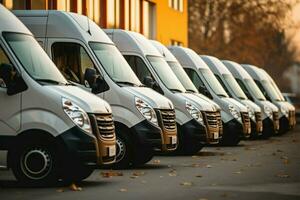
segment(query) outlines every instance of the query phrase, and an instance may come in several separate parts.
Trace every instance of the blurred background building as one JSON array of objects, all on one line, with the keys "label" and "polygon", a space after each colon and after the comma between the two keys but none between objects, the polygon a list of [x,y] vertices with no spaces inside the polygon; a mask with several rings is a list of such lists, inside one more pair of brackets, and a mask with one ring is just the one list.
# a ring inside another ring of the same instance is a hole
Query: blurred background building
[{"label": "blurred background building", "polygon": [[186,46],[188,42],[188,30],[187,0],[0,0],[3,5],[10,9],[29,10],[55,10],[68,11],[82,14],[87,16],[98,24],[103,28],[119,28],[133,31],[141,33],[150,39],[154,39],[158,40],[164,44],[169,45],[173,44]]}]

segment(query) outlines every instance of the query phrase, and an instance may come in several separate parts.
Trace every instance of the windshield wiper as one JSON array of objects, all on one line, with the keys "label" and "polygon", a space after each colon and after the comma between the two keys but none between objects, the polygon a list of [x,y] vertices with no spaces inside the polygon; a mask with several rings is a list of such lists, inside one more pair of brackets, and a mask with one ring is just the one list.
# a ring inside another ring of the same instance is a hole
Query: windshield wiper
[{"label": "windshield wiper", "polygon": [[178,89],[168,89],[174,92],[177,92],[182,93],[184,92]]},{"label": "windshield wiper", "polygon": [[125,81],[116,81],[117,84],[121,84],[133,86],[138,86],[136,84],[131,82]]},{"label": "windshield wiper", "polygon": [[66,85],[66,83],[63,83],[55,80],[49,79],[35,79],[36,81],[41,82],[49,83],[57,85]]},{"label": "windshield wiper", "polygon": [[229,97],[223,94],[216,94],[220,97]]},{"label": "windshield wiper", "polygon": [[196,93],[194,90],[190,89],[186,89],[186,92],[191,93]]}]

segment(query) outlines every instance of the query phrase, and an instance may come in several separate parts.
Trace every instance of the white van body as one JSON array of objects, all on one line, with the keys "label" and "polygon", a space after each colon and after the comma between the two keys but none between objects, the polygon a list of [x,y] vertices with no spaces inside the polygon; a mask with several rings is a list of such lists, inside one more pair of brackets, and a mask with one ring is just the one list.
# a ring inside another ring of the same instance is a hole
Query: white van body
[{"label": "white van body", "polygon": [[159,42],[154,40],[150,40],[153,46],[157,47],[156,48],[165,59],[168,64],[173,71],[188,93],[190,93],[200,98],[199,103],[199,104],[203,105],[203,101],[212,105],[215,106],[216,112],[211,110],[209,106],[208,111],[207,108],[203,107],[201,111],[204,116],[207,113],[211,114],[210,115],[204,118],[205,123],[208,128],[208,133],[215,130],[215,124],[216,126],[215,120],[213,114],[216,116],[219,130],[220,139],[223,133],[221,115],[221,109],[218,104],[217,104],[213,101],[205,96],[199,93],[196,87],[195,87],[183,68],[173,54],[168,50],[166,46]]},{"label": "white van body", "polygon": [[[0,164],[12,169],[17,179],[23,182],[35,184],[45,184],[69,173],[80,178],[80,173],[86,173],[82,178],[86,178],[93,170],[85,170],[80,166],[78,171],[77,165],[91,166],[115,162],[115,134],[110,105],[96,96],[69,84],[36,41],[30,31],[8,10],[0,5],[0,100],[1,104],[0,121]],[[97,124],[93,120],[102,116],[107,116],[107,120],[112,123],[109,138],[103,138]],[[14,80],[5,73],[10,65],[13,71]],[[12,94],[14,88],[20,88],[24,85],[23,89]],[[110,161],[104,160],[105,156]]]},{"label": "white van body", "polygon": [[278,109],[274,104],[267,100],[266,99],[252,78],[243,67],[239,64],[232,61],[228,61],[226,60],[222,61],[227,68],[232,74],[247,96],[247,97],[253,101],[259,106],[260,106],[263,112],[262,118],[263,122],[263,136],[267,137],[272,135],[279,131],[279,119],[275,120],[274,120],[273,116],[276,116],[279,110]]},{"label": "white van body", "polygon": [[[63,71],[65,66],[59,66],[59,53],[67,57],[67,53],[62,52],[67,48],[70,52],[73,46],[77,48],[82,52],[78,56],[84,56],[84,62],[92,66],[85,66],[81,62],[79,71],[81,71],[80,77],[70,78],[76,85],[85,89],[91,91],[84,79],[84,67],[95,69],[101,77],[104,89],[96,94],[110,103],[114,117],[117,137],[117,160],[116,167],[126,168],[131,165],[139,165],[148,162],[153,156],[153,148],[159,148],[165,151],[172,151],[176,149],[177,143],[175,120],[175,114],[172,102],[168,99],[149,88],[143,87],[125,60],[109,38],[101,29],[99,26],[85,16],[80,15],[73,13],[58,11],[15,11],[15,13],[22,22],[30,29],[49,55],[57,64],[59,69]],[[60,44],[63,48],[59,51]],[[70,76],[74,76],[74,70]],[[69,71],[71,67],[66,67]],[[77,79],[81,80],[76,82]]]},{"label": "white van body", "polygon": [[[117,29],[108,29],[104,31],[110,37],[127,61],[132,67],[139,78],[146,86],[151,87],[144,82],[145,77],[141,77],[146,74],[147,74],[159,92],[171,100],[174,104],[176,115],[176,121],[178,126],[179,144],[178,152],[186,154],[193,154],[198,152],[203,147],[206,142],[206,128],[200,110],[206,110],[215,111],[215,106],[214,106],[203,101],[198,97],[192,94],[186,93],[184,88],[174,74],[164,59],[148,39],[146,39],[143,35],[134,32]],[[172,81],[168,82],[170,84],[176,84],[175,92],[170,90],[162,78],[162,77],[167,75],[163,72],[157,72],[157,70],[149,60],[150,57],[157,60],[159,63],[165,65],[160,68],[163,70],[167,70],[168,76],[172,76]],[[199,116],[198,120],[194,119],[186,107],[192,108],[196,113],[195,117]],[[210,141],[214,143],[218,141],[219,136],[215,135]],[[145,73],[139,75],[138,71]]]},{"label": "white van body", "polygon": [[[177,59],[183,67],[198,90],[205,95],[208,96],[220,106],[222,110],[221,115],[224,126],[223,136],[222,141],[225,144],[231,145],[238,144],[241,138],[247,137],[246,138],[250,137],[251,129],[250,120],[247,108],[243,105],[237,101],[232,98],[230,98],[211,71],[204,61],[192,50],[188,48],[176,46],[169,46],[168,48],[171,52]],[[203,71],[210,76],[213,83],[208,82],[203,75]],[[200,90],[200,87],[205,88],[205,92]],[[217,92],[223,93],[218,95]]]},{"label": "white van body", "polygon": [[247,107],[249,111],[249,115],[251,122],[251,134],[253,138],[254,138],[258,137],[262,135],[263,128],[262,121],[262,115],[261,108],[253,102],[249,100],[231,73],[221,61],[215,57],[202,55],[201,57],[204,62],[208,65],[211,70],[215,75],[223,87],[230,96]]},{"label": "white van body", "polygon": [[289,127],[289,107],[277,92],[275,88],[269,78],[266,74],[266,72],[259,68],[253,65],[246,64],[242,64],[243,67],[250,75],[255,81],[258,86],[266,98],[268,100],[278,107],[279,111],[279,122],[280,124],[279,133],[284,133],[288,131]]}]

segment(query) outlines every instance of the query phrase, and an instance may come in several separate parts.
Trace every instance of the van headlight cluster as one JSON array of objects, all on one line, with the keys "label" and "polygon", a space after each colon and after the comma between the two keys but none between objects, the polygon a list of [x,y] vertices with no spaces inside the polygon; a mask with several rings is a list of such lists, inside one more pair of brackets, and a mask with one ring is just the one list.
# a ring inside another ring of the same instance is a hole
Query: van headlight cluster
[{"label": "van headlight cluster", "polygon": [[285,107],[282,106],[280,110],[282,114],[286,116],[288,119],[289,115],[289,110]]},{"label": "van headlight cluster", "polygon": [[201,113],[197,107],[191,103],[187,101],[186,102],[186,109],[190,114],[193,118],[201,124],[203,124],[203,117]]},{"label": "van headlight cluster", "polygon": [[250,119],[252,119],[253,121],[257,120],[255,118],[255,115],[254,110],[247,105],[245,106],[247,107]]},{"label": "van headlight cluster", "polygon": [[147,103],[143,100],[137,97],[135,97],[135,105],[136,107],[143,116],[150,122],[158,126],[158,123],[156,114],[153,108]]},{"label": "van headlight cluster", "polygon": [[92,134],[92,130],[89,118],[87,113],[81,108],[73,102],[71,100],[64,98],[62,98],[62,103],[64,112],[68,115],[71,120],[81,129],[86,132],[90,134]]},{"label": "van headlight cluster", "polygon": [[264,107],[264,111],[268,118],[269,117],[271,119],[273,119],[273,113],[272,109],[268,106],[265,105]]},{"label": "van headlight cluster", "polygon": [[241,117],[241,113],[238,111],[236,109],[233,105],[230,104],[228,107],[229,110],[233,117],[239,121],[242,121]]}]

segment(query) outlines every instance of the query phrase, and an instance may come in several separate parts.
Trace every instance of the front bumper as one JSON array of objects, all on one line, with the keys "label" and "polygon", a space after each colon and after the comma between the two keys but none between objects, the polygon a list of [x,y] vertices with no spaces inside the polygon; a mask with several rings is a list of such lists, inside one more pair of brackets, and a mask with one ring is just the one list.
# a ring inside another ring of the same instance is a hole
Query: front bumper
[{"label": "front bumper", "polygon": [[296,115],[295,111],[289,111],[289,128],[292,129],[296,126]]},{"label": "front bumper", "polygon": [[99,152],[96,138],[87,134],[77,126],[74,126],[74,127],[57,136],[58,141],[62,144],[63,149],[60,149],[60,153],[66,162],[71,163],[82,163],[83,165],[90,166],[97,166],[98,164]]},{"label": "front bumper", "polygon": [[290,123],[289,119],[285,116],[282,116],[279,120],[279,128],[280,126],[279,131],[279,133],[282,134],[286,133],[290,128],[290,124],[288,123]]},{"label": "front bumper", "polygon": [[131,134],[132,132],[135,143],[137,146],[141,146],[155,148],[161,148],[162,143],[162,139],[161,137],[162,133],[161,129],[157,126],[156,126],[145,119],[145,120],[142,121],[129,129]]},{"label": "front bumper", "polygon": [[276,134],[278,131],[275,127],[275,122],[274,124],[273,120],[268,117],[264,119],[263,122],[263,131],[262,136],[265,138],[267,138],[271,136]]},{"label": "front bumper", "polygon": [[224,122],[223,129],[223,138],[237,138],[244,139],[244,128],[242,124],[235,119],[233,119],[229,121],[225,123]]},{"label": "front bumper", "polygon": [[206,127],[200,124],[194,119],[193,119],[182,125],[178,125],[178,135],[180,138],[180,142],[185,145],[198,143],[201,144],[206,144],[207,139],[206,134]]},{"label": "front bumper", "polygon": [[251,135],[253,138],[262,136],[263,132],[263,125],[262,121],[259,121],[258,123],[252,120],[251,121]]}]

